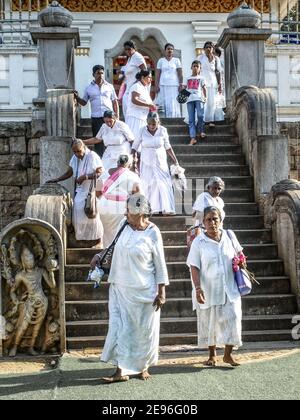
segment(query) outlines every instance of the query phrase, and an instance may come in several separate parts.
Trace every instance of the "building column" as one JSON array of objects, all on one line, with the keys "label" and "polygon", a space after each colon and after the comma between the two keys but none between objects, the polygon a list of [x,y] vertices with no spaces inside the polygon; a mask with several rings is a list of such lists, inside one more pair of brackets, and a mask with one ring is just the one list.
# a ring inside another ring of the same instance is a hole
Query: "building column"
[{"label": "building column", "polygon": [[193,37],[195,45],[195,53],[197,57],[200,53],[201,54],[203,47],[206,41],[211,41],[216,43],[220,35],[221,27],[225,23],[220,21],[208,21],[204,20],[202,21],[193,21],[192,23],[194,30]]}]

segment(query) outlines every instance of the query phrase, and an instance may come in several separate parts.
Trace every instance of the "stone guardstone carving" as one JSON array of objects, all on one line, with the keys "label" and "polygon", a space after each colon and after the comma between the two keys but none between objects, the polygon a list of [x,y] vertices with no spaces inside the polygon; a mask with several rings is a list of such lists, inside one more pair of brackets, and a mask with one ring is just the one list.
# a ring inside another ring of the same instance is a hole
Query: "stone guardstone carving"
[{"label": "stone guardstone carving", "polygon": [[40,220],[27,218],[13,223],[8,226],[1,232],[0,239],[1,286],[0,295],[0,304],[2,324],[2,343],[0,347],[0,355],[14,357],[18,353],[26,353],[33,356],[43,353],[60,353],[65,351],[64,290],[64,270],[63,247],[60,236],[56,230],[49,224]]}]

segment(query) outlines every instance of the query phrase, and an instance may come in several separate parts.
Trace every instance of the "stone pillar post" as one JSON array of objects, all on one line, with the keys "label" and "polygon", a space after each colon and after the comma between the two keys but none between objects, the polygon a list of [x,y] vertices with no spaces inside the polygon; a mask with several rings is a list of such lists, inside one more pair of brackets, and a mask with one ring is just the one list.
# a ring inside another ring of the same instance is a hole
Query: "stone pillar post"
[{"label": "stone pillar post", "polygon": [[74,70],[74,59],[75,49],[80,43],[78,28],[70,28],[73,18],[71,13],[67,10],[60,6],[58,2],[53,1],[49,7],[41,11],[38,18],[42,28],[31,28],[30,32],[34,43],[38,45],[39,49],[39,60],[38,64],[39,80],[39,98],[46,98],[46,89],[65,88],[74,89],[75,85]]},{"label": "stone pillar post", "polygon": [[[56,178],[66,172],[71,155],[71,140],[76,134],[76,111],[74,101],[74,96],[72,92],[75,87],[74,66],[75,49],[80,43],[78,28],[70,28],[73,18],[72,14],[56,1],[52,1],[51,5],[40,12],[38,18],[41,28],[31,28],[31,34],[33,41],[39,46],[39,59],[38,63],[39,73],[39,98],[34,101],[37,106],[35,111],[36,119],[33,118],[33,130],[40,138],[40,185],[51,179]],[[62,183],[71,193],[73,189],[73,180],[68,180]]]},{"label": "stone pillar post", "polygon": [[241,87],[252,85],[261,88],[265,88],[265,67],[264,44],[267,39],[271,36],[272,31],[268,29],[259,29],[258,27],[260,18],[259,14],[244,2],[241,6],[229,15],[227,21],[229,28],[225,29],[219,39],[218,44],[224,49],[225,65],[225,86],[228,110],[230,109],[231,99],[235,91]]},{"label": "stone pillar post", "polygon": [[[67,170],[69,161],[72,155],[71,150],[71,143],[72,139],[75,135],[76,125],[76,110],[74,102],[74,97],[72,90],[64,89],[47,90],[46,109],[46,136],[41,137],[40,154],[40,181],[41,185],[50,179],[56,178],[63,174]],[[72,193],[73,180],[67,180],[61,183]]]}]

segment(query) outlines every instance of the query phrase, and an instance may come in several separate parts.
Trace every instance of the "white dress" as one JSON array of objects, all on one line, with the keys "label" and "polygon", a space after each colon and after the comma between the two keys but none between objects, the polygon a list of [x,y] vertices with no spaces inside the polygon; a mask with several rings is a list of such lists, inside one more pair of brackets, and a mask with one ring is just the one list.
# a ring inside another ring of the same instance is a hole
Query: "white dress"
[{"label": "white dress", "polygon": [[211,206],[216,207],[220,210],[222,219],[223,222],[225,218],[224,206],[225,206],[223,199],[220,197],[214,197],[207,191],[200,194],[199,195],[196,200],[193,206],[193,211],[196,212],[195,221],[195,225],[197,224],[202,225],[204,213],[204,209]]},{"label": "white dress", "polygon": [[[103,240],[103,247],[105,248],[109,246],[117,233],[118,227],[125,214],[127,200],[136,185],[140,186],[140,192],[141,190],[141,181],[138,175],[127,169],[125,169],[121,176],[110,186],[105,195],[102,195],[98,201],[98,208],[103,226],[104,231]],[[102,175],[97,187],[96,190],[102,190],[102,185],[100,189],[98,186],[100,183],[103,184],[109,177],[108,171]],[[117,201],[118,198],[121,201]]]},{"label": "white dress", "polygon": [[149,91],[148,87],[144,85],[140,82],[136,82],[131,88],[129,94],[129,98],[125,121],[133,133],[136,140],[139,135],[141,128],[147,124],[147,116],[149,112],[149,107],[143,106],[134,105],[131,99],[132,95],[132,92],[136,92],[140,94],[140,100],[147,103],[152,102]]},{"label": "white dress", "polygon": [[128,126],[123,122],[117,120],[112,128],[105,124],[104,123],[95,137],[102,140],[106,148],[102,158],[103,166],[107,171],[111,168],[116,168],[118,159],[121,154],[125,154],[129,155],[131,152],[131,145],[130,143],[134,141],[134,136],[132,132]]},{"label": "white dress", "polygon": [[162,212],[175,214],[175,204],[174,195],[170,173],[167,161],[167,155],[166,150],[171,149],[168,133],[165,127],[159,126],[154,135],[149,132],[147,127],[142,128],[138,138],[134,143],[132,147],[136,151],[141,145],[141,154],[140,175],[144,192],[151,205],[152,212],[157,213]]},{"label": "white dress", "polygon": [[130,98],[129,92],[132,86],[136,81],[136,74],[141,70],[140,67],[143,63],[146,69],[146,63],[144,58],[141,53],[135,52],[128,60],[125,66],[123,66],[122,70],[125,76],[126,89],[122,99],[122,105],[123,113],[124,117],[126,117],[128,102]]},{"label": "white dress", "polygon": [[[102,238],[103,234],[103,228],[99,214],[99,212],[95,219],[89,219],[85,214],[84,209],[85,203],[90,187],[92,180],[88,180],[79,185],[76,186],[76,194],[74,199],[73,212],[73,222],[76,240],[96,240]],[[86,148],[86,152],[83,160],[79,159],[74,155],[71,159],[69,165],[73,171],[73,177],[77,178],[83,175],[94,173],[97,168],[103,167],[100,157],[94,152]]]},{"label": "white dress", "polygon": [[231,234],[234,244],[234,248],[230,238],[225,230],[222,230],[222,235],[220,243],[207,237],[203,231],[199,236],[194,239],[187,261],[189,267],[193,266],[198,268],[200,272],[201,286],[204,292],[205,298],[205,304],[199,304],[197,301],[194,286],[192,291],[193,309],[197,311],[198,333],[198,346],[203,347],[231,345],[238,347],[242,345],[241,334],[241,321],[242,317],[241,298],[236,284],[234,278],[234,274],[232,268],[232,260],[236,253],[243,250],[237,239],[232,231]]},{"label": "white dress", "polygon": [[[206,82],[207,96],[207,100],[205,106],[204,122],[211,122],[215,121],[215,117],[217,104],[218,92],[218,84],[216,76],[216,70],[221,72],[222,69],[219,57],[214,57],[214,59],[210,62],[206,54],[201,54],[198,58],[201,64],[201,75],[205,78]],[[219,120],[224,120],[224,113],[218,116]]]},{"label": "white dress", "polygon": [[122,375],[132,375],[140,373],[151,366],[156,364],[158,360],[159,334],[160,324],[160,310],[155,311],[153,303],[158,291],[158,284],[169,284],[168,275],[165,261],[162,238],[159,229],[151,223],[145,231],[134,231],[130,226],[126,227],[115,246],[109,278],[110,287],[109,292],[109,330],[101,357],[102,361],[111,363],[119,367]]},{"label": "white dress", "polygon": [[160,81],[159,83],[160,91],[158,95],[159,97],[159,103],[163,108],[165,113],[165,117],[175,118],[181,116],[180,106],[177,100],[179,83],[177,69],[183,68],[179,59],[173,57],[170,61],[165,58],[161,58],[158,60],[157,67],[161,72]]}]

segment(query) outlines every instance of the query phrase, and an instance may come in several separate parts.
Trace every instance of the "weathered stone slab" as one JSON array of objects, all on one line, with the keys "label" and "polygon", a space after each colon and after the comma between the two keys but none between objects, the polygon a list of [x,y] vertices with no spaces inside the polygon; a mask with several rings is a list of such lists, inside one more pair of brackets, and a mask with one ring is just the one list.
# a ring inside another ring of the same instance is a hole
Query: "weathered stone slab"
[{"label": "weathered stone slab", "polygon": [[30,168],[28,170],[27,168],[28,179],[28,183],[31,184],[39,184],[40,178],[40,171],[38,169]]},{"label": "weathered stone slab", "polygon": [[10,145],[10,151],[11,153],[15,153],[26,154],[26,144],[25,137],[21,137],[21,136],[19,137],[11,137],[9,141]]},{"label": "weathered stone slab", "polygon": [[39,154],[40,148],[40,138],[32,138],[34,139],[30,139],[28,145],[28,153],[31,154]]},{"label": "weathered stone slab", "polygon": [[9,148],[9,140],[5,138],[0,138],[0,154],[5,154],[9,153],[10,149]]},{"label": "weathered stone slab", "polygon": [[16,202],[20,200],[21,198],[21,189],[20,187],[0,186],[0,200],[9,201],[14,201]]},{"label": "weathered stone slab", "polygon": [[1,184],[5,186],[7,185],[10,186],[24,186],[28,184],[27,171],[25,170],[0,170],[0,176]]}]

